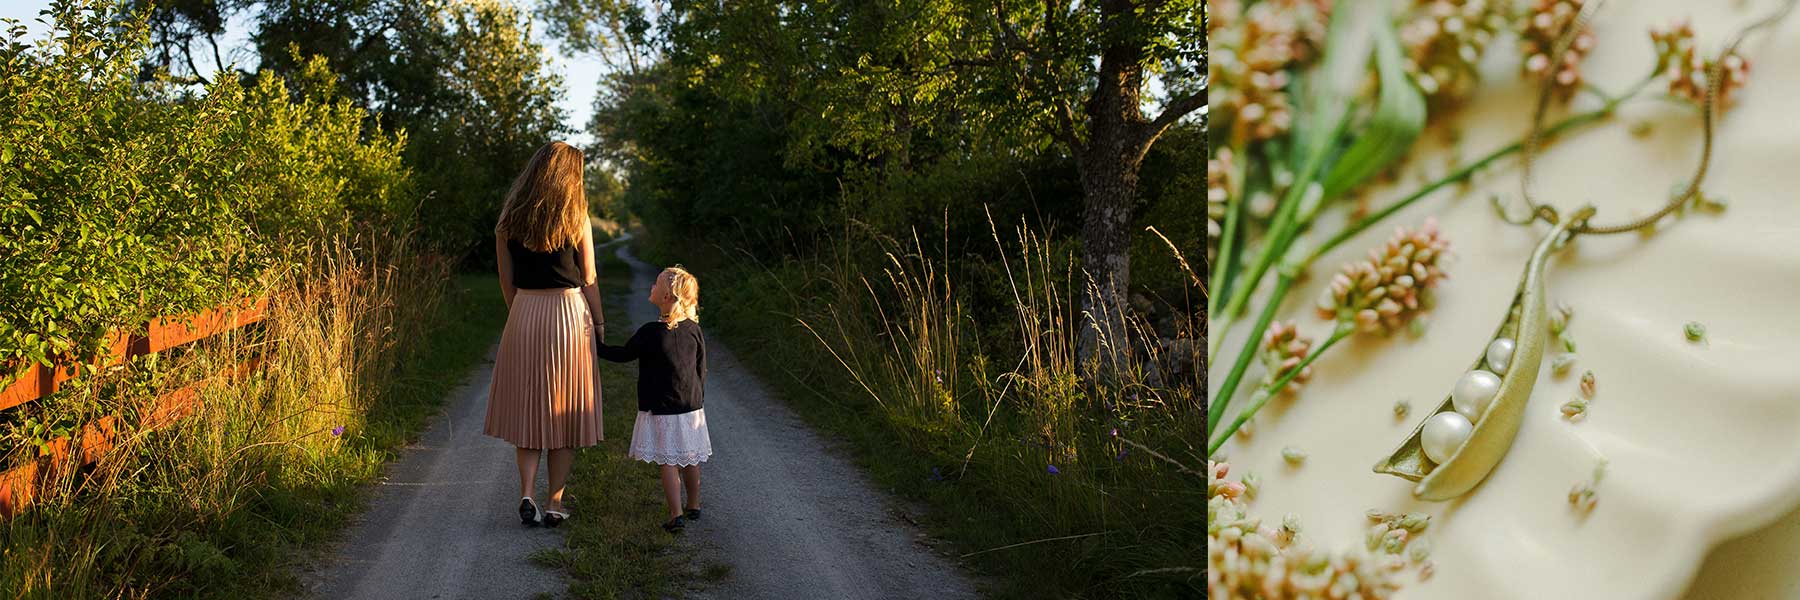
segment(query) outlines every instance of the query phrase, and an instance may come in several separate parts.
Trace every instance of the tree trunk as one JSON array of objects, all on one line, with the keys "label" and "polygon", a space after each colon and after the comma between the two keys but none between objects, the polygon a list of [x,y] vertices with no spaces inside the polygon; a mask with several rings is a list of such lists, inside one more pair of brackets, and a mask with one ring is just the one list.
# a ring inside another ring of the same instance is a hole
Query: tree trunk
[{"label": "tree trunk", "polygon": [[[1141,163],[1152,139],[1145,135],[1149,124],[1140,107],[1140,93],[1144,77],[1139,47],[1126,36],[1121,36],[1102,53],[1096,86],[1085,107],[1088,126],[1086,141],[1075,151],[1085,197],[1083,228],[1083,263],[1086,274],[1078,351],[1084,363],[1097,359],[1102,370],[1121,368],[1126,347],[1126,296],[1130,283],[1129,230]],[[1102,4],[1103,21],[1116,27],[1133,13],[1130,0],[1110,0]]]},{"label": "tree trunk", "polygon": [[1133,202],[1138,184],[1138,165],[1094,156],[1100,160],[1082,161],[1088,165],[1080,170],[1085,196],[1082,259],[1086,276],[1082,306],[1083,314],[1080,353],[1083,360],[1098,359],[1103,369],[1109,370],[1119,367],[1125,342],[1126,297],[1130,281],[1129,232]]}]

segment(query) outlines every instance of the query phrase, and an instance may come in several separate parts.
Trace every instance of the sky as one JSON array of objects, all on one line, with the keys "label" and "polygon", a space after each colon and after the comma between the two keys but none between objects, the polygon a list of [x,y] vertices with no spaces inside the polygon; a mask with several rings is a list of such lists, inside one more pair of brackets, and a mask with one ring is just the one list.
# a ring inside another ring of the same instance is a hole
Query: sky
[{"label": "sky", "polygon": [[[544,33],[541,24],[533,27],[534,36],[545,48],[554,69],[564,76],[564,93],[558,104],[564,109],[568,127],[574,131],[567,141],[582,147],[593,141],[586,130],[603,65],[599,58],[589,55],[566,55],[555,40]],[[248,39],[254,27],[250,14],[239,13],[227,26],[225,34],[220,40],[220,49],[224,61],[248,68],[258,61]],[[52,0],[0,0],[0,18],[15,19],[26,25],[33,39],[42,36],[47,27],[37,21],[38,13],[50,4]],[[209,59],[199,65],[202,72],[210,76],[214,68]],[[508,2],[529,12],[530,3],[513,0]]]}]

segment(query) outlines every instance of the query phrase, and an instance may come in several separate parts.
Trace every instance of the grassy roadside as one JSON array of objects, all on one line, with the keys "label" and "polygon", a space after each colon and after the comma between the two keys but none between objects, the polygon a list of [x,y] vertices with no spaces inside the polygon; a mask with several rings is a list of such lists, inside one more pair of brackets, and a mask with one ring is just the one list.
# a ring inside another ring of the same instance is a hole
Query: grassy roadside
[{"label": "grassy roadside", "polygon": [[[660,484],[655,467],[626,457],[636,411],[637,363],[598,362],[604,405],[606,439],[601,444],[578,451],[566,496],[576,516],[562,527],[567,528],[565,548],[543,551],[533,557],[543,564],[564,569],[572,579],[568,596],[580,599],[606,599],[624,597],[661,598],[681,597],[696,577],[717,579],[729,573],[718,567],[700,568],[687,560],[673,537],[658,528],[664,513]],[[628,319],[624,306],[630,299],[631,272],[628,266],[607,250],[597,256],[609,343],[621,343],[639,324]]]},{"label": "grassy roadside", "polygon": [[233,598],[292,597],[301,591],[293,568],[339,532],[386,461],[437,412],[446,393],[461,380],[444,373],[462,373],[477,365],[503,325],[505,310],[493,275],[449,275],[440,264],[359,255],[347,248],[307,266],[300,285],[277,293],[268,322],[258,330],[223,337],[148,364],[139,364],[70,397],[46,403],[44,410],[82,410],[84,415],[117,413],[166,387],[165,374],[211,370],[255,354],[266,356],[262,373],[239,382],[207,388],[196,413],[168,430],[128,437],[93,469],[54,481],[43,502],[8,523],[1,539],[0,596],[30,598],[147,597],[167,596]]},{"label": "grassy roadside", "polygon": [[[951,542],[966,564],[988,577],[986,593],[999,598],[1182,598],[1202,594],[1197,575],[1173,565],[1199,564],[1204,520],[1199,479],[1176,474],[1135,447],[1121,446],[1109,429],[1157,448],[1180,448],[1179,432],[1159,410],[1128,413],[1084,394],[1044,387],[1005,398],[990,421],[980,390],[978,380],[995,381],[1018,355],[991,361],[963,346],[956,361],[940,360],[934,388],[932,366],[902,365],[900,380],[865,371],[859,383],[796,317],[803,317],[824,328],[823,314],[841,314],[846,322],[904,319],[915,306],[888,313],[860,312],[840,289],[824,283],[839,266],[808,261],[755,266],[691,247],[675,249],[651,244],[642,255],[656,263],[684,262],[707,282],[701,305],[710,328],[815,429],[845,439],[855,461],[884,489],[928,508],[922,525],[934,536]],[[930,398],[956,406],[953,419],[914,418],[890,408],[921,393]],[[1060,393],[1067,403],[1062,413],[1077,424],[1048,438],[1031,411]],[[850,349],[838,348],[845,360],[867,367],[869,356],[890,352],[889,342],[871,337]],[[887,409],[873,401],[864,381],[887,399]],[[904,386],[922,380],[928,383],[910,391]]]}]

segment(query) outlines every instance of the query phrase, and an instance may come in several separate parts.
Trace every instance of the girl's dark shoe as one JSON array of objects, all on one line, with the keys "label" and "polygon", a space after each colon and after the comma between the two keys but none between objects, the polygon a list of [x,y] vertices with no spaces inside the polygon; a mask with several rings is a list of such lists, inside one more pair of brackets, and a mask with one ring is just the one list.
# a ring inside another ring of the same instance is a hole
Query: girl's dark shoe
[{"label": "girl's dark shoe", "polygon": [[687,508],[684,514],[685,520],[696,521],[701,518],[701,508]]},{"label": "girl's dark shoe", "polygon": [[527,526],[537,526],[539,523],[539,511],[534,501],[530,497],[522,498],[518,511],[523,524]]},{"label": "girl's dark shoe", "polygon": [[569,515],[563,512],[551,510],[547,510],[542,518],[542,522],[545,527],[555,528],[564,521],[568,519]]},{"label": "girl's dark shoe", "polygon": [[682,531],[685,525],[683,516],[677,516],[662,524],[663,529],[671,533],[676,533]]}]

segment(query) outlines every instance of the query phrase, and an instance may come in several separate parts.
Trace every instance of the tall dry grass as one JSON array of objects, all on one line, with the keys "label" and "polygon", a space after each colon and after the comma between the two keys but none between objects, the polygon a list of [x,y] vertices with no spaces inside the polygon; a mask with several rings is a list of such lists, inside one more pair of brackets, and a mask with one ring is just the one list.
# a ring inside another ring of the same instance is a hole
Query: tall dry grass
[{"label": "tall dry grass", "polygon": [[[1084,355],[1079,347],[1081,285],[1088,285],[1071,247],[1049,241],[1022,224],[1004,233],[989,219],[998,261],[981,261],[926,247],[916,234],[904,242],[853,223],[840,249],[821,260],[788,262],[715,295],[713,310],[731,321],[776,313],[792,318],[814,349],[796,351],[777,338],[747,354],[768,366],[827,363],[839,367],[843,385],[834,386],[830,377],[795,376],[805,390],[789,401],[817,398],[852,422],[874,411],[909,452],[873,452],[878,469],[936,502],[952,522],[945,533],[973,549],[967,557],[997,570],[1032,573],[1032,581],[1055,594],[1175,597],[1200,590],[1203,511],[1200,440],[1200,278],[1173,244],[1168,245],[1193,287],[1172,298],[1140,298],[1139,305],[1162,303],[1155,323],[1142,312],[1107,316],[1121,325],[1095,337],[1101,346]],[[866,425],[824,422],[853,431]]]},{"label": "tall dry grass", "polygon": [[[421,255],[408,239],[369,234],[316,243],[298,250],[271,282],[269,313],[264,323],[197,342],[190,347],[136,359],[124,368],[89,379],[84,387],[24,407],[36,420],[79,423],[106,414],[126,415],[118,444],[87,469],[60,468],[30,509],[6,525],[0,587],[9,597],[42,598],[262,595],[294,586],[283,570],[297,544],[326,535],[354,498],[354,484],[374,477],[387,452],[414,427],[426,402],[403,392],[427,375],[405,365],[426,355],[414,342],[427,339],[441,323],[451,281],[447,262]],[[242,380],[219,379],[202,389],[193,415],[154,433],[134,427],[151,398],[253,359],[262,365]],[[33,448],[9,434],[7,446],[23,448],[11,460],[28,460]]]}]

